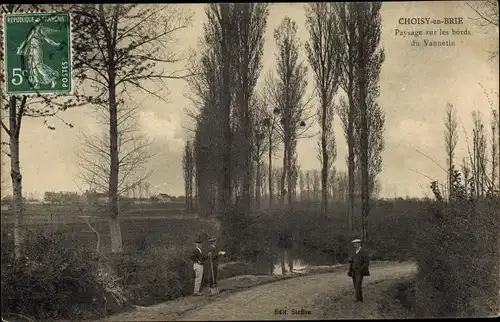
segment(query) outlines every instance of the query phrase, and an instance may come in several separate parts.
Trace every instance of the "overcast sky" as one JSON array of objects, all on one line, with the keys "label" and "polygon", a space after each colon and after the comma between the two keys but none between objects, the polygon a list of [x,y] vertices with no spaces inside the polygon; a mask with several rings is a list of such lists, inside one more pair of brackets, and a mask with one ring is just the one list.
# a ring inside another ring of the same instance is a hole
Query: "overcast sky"
[{"label": "overcast sky", "polygon": [[[467,151],[464,127],[471,137],[471,111],[481,110],[488,125],[490,121],[490,106],[482,84],[497,107],[498,101],[498,66],[498,60],[489,60],[488,50],[498,41],[498,29],[477,29],[469,18],[474,15],[464,2],[389,2],[382,5],[382,33],[381,42],[385,49],[386,58],[380,75],[381,91],[379,102],[386,113],[386,148],[383,155],[384,170],[379,176],[382,186],[381,195],[385,197],[404,196],[423,196],[428,190],[429,180],[413,170],[439,180],[445,180],[445,173],[435,164],[416,150],[428,155],[444,166],[446,158],[444,150],[443,127],[444,110],[448,102],[456,107],[460,121],[459,142],[457,149],[457,158],[461,159]],[[95,121],[89,108],[80,108],[65,112],[61,116],[76,126],[72,129],[59,125],[56,131],[50,131],[38,120],[24,120],[21,137],[21,162],[25,195],[37,191],[40,197],[44,191],[76,191],[87,188],[74,178],[77,171],[75,151],[78,147],[79,133],[95,128]],[[141,102],[140,123],[143,131],[155,140],[154,146],[157,154],[151,162],[153,173],[150,180],[152,185],[159,187],[151,190],[177,195],[184,194],[181,160],[183,146],[190,133],[183,128],[190,122],[184,111],[192,103],[184,97],[189,92],[183,80],[169,82],[169,104],[143,95],[137,95],[137,101]],[[286,15],[297,22],[299,39],[303,42],[308,40],[303,5],[299,3],[289,4],[271,4],[265,41],[262,75],[274,67],[276,46],[271,34]],[[411,38],[401,38],[394,35],[395,28],[406,31],[432,29],[468,29],[473,35],[451,37],[435,36],[433,40],[454,40],[457,46],[436,48],[410,46]],[[203,4],[183,4],[194,13],[193,25],[179,34],[181,50],[196,48],[198,40],[203,34],[203,24],[205,17]],[[320,169],[317,157],[317,138],[301,140],[298,145],[299,162],[302,169]],[[400,17],[427,17],[437,19],[448,17],[463,17],[465,24],[458,26],[397,25]],[[344,170],[347,150],[340,124],[337,117],[335,122],[338,147],[337,169]],[[2,171],[2,176],[9,175],[9,171]]]}]

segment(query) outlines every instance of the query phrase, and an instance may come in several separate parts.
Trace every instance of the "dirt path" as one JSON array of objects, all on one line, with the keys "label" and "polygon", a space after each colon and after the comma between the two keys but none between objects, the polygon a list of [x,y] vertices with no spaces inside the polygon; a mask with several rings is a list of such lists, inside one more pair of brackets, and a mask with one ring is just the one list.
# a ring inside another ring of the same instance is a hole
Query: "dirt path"
[{"label": "dirt path", "polygon": [[[330,273],[310,276],[299,277],[255,287],[215,301],[198,309],[188,312],[177,319],[180,320],[193,321],[200,320],[272,320],[295,319],[327,319],[344,318],[360,316],[369,317],[377,317],[376,308],[376,297],[371,297],[370,292],[378,292],[374,284],[385,282],[410,275],[416,272],[416,266],[411,263],[387,263],[371,266],[371,276],[366,278],[364,282],[365,296],[365,302],[361,304],[352,302],[352,280],[346,276],[345,272]],[[334,303],[342,305],[332,305]]]}]

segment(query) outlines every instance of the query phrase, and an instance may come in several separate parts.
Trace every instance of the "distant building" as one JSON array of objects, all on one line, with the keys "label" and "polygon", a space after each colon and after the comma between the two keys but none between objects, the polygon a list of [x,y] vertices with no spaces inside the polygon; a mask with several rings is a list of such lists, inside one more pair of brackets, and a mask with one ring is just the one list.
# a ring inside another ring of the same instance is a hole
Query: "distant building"
[{"label": "distant building", "polygon": [[84,194],[84,195],[86,199],[87,203],[92,204],[98,204],[107,203],[109,202],[109,198],[107,193],[103,193],[92,191],[86,191]]},{"label": "distant building", "polygon": [[97,193],[97,202],[100,203],[108,203],[109,201],[109,197],[107,193]]},{"label": "distant building", "polygon": [[172,202],[172,196],[169,195],[164,193],[160,193],[158,196],[159,201],[163,203],[168,203]]}]

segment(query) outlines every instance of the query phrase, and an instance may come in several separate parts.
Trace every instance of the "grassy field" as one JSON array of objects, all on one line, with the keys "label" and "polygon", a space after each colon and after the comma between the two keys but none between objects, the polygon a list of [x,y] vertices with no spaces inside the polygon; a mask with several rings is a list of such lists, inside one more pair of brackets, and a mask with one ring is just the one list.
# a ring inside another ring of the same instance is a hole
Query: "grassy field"
[{"label": "grassy field", "polygon": [[[185,213],[184,204],[139,204],[124,211],[121,215],[121,226],[124,245],[125,249],[147,247],[151,245],[162,245],[168,247],[174,246],[180,248],[191,247],[196,234],[203,230],[210,234],[215,234],[218,228],[216,222],[212,220]],[[99,232],[101,250],[107,250],[110,244],[109,225],[102,206],[92,206],[79,207],[63,205],[27,205],[26,213],[24,217],[25,225],[28,230],[51,230],[61,227],[65,230],[73,233],[74,237],[78,242],[96,248],[97,236],[88,226],[84,218],[79,216],[91,215],[90,223]],[[2,242],[12,241],[12,233],[13,217],[11,211],[2,211],[1,219],[2,227]]]},{"label": "grassy field", "polygon": [[[210,234],[217,235],[219,227],[215,220],[211,220],[186,213],[183,204],[138,204],[129,208],[121,214],[122,235],[126,249],[134,245],[141,247],[156,245],[191,247],[196,234],[203,230]],[[401,200],[392,201],[378,201],[373,204],[369,219],[371,238],[374,243],[374,255],[377,259],[384,258],[404,258],[411,257],[409,245],[401,245],[407,243],[417,228],[419,218],[427,203],[421,201]],[[61,226],[74,233],[75,239],[95,247],[96,235],[88,227],[81,215],[90,215],[92,225],[98,230],[101,240],[101,247],[105,249],[109,247],[109,227],[103,206],[85,207],[77,207],[50,205],[28,205],[25,217],[25,223],[28,228],[49,230]],[[322,223],[318,211],[318,204],[310,203],[298,203],[297,210],[283,211],[287,223],[294,232],[298,226],[310,243],[321,245],[324,239],[332,240],[345,233],[347,206],[340,204],[331,204],[328,224]],[[2,211],[2,242],[11,239],[12,211]],[[359,228],[360,218],[355,215],[354,226]],[[310,248],[305,252],[313,254]],[[355,214],[359,212],[358,206]]]},{"label": "grassy field", "polygon": [[[105,205],[85,205],[81,204],[67,205],[39,204],[27,204],[24,216],[26,224],[40,224],[51,223],[62,224],[79,223],[83,222],[80,216],[90,216],[96,219],[102,218],[106,219],[107,209]],[[184,204],[180,203],[161,204],[138,204],[121,207],[120,213],[122,218],[129,218],[142,216],[145,217],[177,217],[186,215]],[[11,223],[13,219],[13,214],[12,210],[2,210],[2,223]]]}]

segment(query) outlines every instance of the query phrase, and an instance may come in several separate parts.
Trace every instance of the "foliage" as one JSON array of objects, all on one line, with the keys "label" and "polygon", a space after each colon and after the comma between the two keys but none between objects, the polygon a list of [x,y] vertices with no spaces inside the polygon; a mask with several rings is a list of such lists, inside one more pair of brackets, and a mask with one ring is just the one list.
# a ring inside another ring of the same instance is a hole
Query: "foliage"
[{"label": "foliage", "polygon": [[12,244],[2,242],[2,273],[1,278],[2,298],[1,307],[4,314],[16,314],[33,318],[38,320],[53,319],[86,319],[102,316],[110,311],[118,309],[124,304],[123,299],[119,297],[120,288],[102,272],[97,259],[94,254],[80,246],[71,234],[57,229],[50,232],[27,232],[25,242],[25,251],[22,256],[16,259],[12,253]]},{"label": "foliage", "polygon": [[[345,261],[351,248],[350,240],[359,236],[360,231],[349,232],[345,230],[346,224],[347,205],[343,202],[333,203],[327,216],[323,214],[319,203],[303,201],[294,203],[292,208],[280,207],[259,211],[242,221],[246,226],[247,233],[242,232],[242,227],[233,223],[230,227],[238,238],[231,238],[225,231],[221,231],[221,238],[225,243],[224,247],[228,250],[229,259],[249,261],[263,257],[270,261],[274,261],[281,249],[288,248],[293,256],[312,264],[323,265],[337,261]],[[418,229],[422,211],[429,205],[428,201],[422,200],[410,200],[399,199],[387,201],[379,200],[374,202],[372,206],[372,214],[369,218],[370,228],[373,232],[370,244],[365,245],[370,249],[373,260],[408,260],[414,258],[413,241],[413,236]],[[360,227],[360,217],[354,217],[354,227]],[[359,203],[355,209],[359,214]],[[234,212],[233,216],[242,215]]]},{"label": "foliage", "polygon": [[193,287],[192,270],[192,266],[187,254],[174,249],[163,246],[152,246],[132,251],[122,254],[114,256],[113,263],[118,275],[122,278],[122,284],[127,296],[131,303],[138,305],[150,305],[174,299],[191,293]]},{"label": "foliage", "polygon": [[266,224],[262,217],[257,217],[246,212],[241,205],[236,205],[231,208],[221,220],[221,233],[220,231],[222,245],[228,254],[228,260],[237,260],[252,261],[261,256],[266,256],[272,241],[271,237],[270,226]]},{"label": "foliage", "polygon": [[442,197],[436,184],[432,184],[436,200],[423,219],[422,226],[416,235],[415,246],[416,257],[419,269],[417,281],[417,292],[416,296],[418,316],[481,316],[497,314],[498,306],[498,291],[500,284],[498,277],[498,272],[500,268],[500,250],[498,246],[500,242],[498,231],[500,227],[500,221],[498,215],[499,200],[492,198],[476,198],[474,191],[466,192],[465,183],[461,182],[460,173],[455,169],[452,181],[451,199],[448,203]]}]

